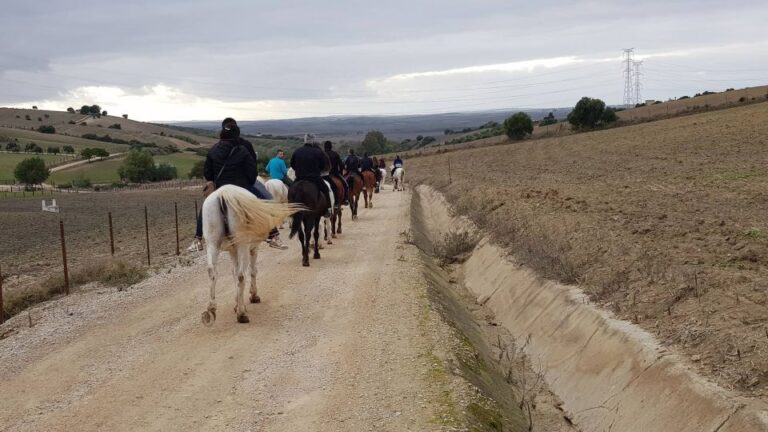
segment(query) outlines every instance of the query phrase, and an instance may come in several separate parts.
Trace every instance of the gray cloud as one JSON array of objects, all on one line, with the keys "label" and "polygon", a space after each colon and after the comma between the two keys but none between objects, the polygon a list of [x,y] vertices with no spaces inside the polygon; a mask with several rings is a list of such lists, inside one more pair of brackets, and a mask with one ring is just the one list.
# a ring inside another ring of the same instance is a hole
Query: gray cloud
[{"label": "gray cloud", "polygon": [[[707,87],[756,85],[768,69],[768,39],[761,31],[768,4],[756,1],[659,1],[525,2],[493,1],[471,2],[461,1],[315,2],[294,0],[278,2],[228,1],[164,1],[100,2],[39,0],[35,2],[15,2],[5,5],[0,21],[0,50],[0,104],[46,101],[75,104],[70,91],[87,86],[119,87],[129,95],[152,94],[148,89],[161,83],[190,96],[236,105],[255,101],[271,101],[275,112],[255,111],[252,117],[312,114],[422,112],[524,106],[567,105],[584,93],[606,98],[609,103],[621,102],[621,70],[618,62],[535,70],[535,74],[517,71],[487,71],[418,78],[387,83],[387,94],[370,86],[370,81],[380,82],[392,76],[567,56],[591,59],[618,57],[622,47],[636,46],[639,55],[677,51],[677,56],[649,58],[646,62],[646,95],[657,98],[687,93]],[[158,120],[166,114],[147,112]],[[496,90],[491,83],[506,80]]]}]

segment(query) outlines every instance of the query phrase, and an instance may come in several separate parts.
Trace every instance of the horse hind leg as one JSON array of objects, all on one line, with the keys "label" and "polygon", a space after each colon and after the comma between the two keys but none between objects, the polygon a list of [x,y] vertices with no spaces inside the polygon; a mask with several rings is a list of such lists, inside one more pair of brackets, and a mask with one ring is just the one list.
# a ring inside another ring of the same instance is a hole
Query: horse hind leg
[{"label": "horse hind leg", "polygon": [[215,290],[217,274],[216,268],[218,259],[219,251],[217,245],[212,240],[207,243],[207,267],[210,283],[210,298],[208,306],[206,310],[202,315],[202,322],[208,326],[212,325],[216,319],[216,311]]},{"label": "horse hind leg", "polygon": [[319,236],[320,220],[321,219],[317,218],[314,223],[314,238],[315,242],[314,247],[314,253],[313,258],[316,259],[320,259],[321,257],[319,251]]},{"label": "horse hind leg", "polygon": [[309,221],[307,217],[304,217],[302,224],[303,226],[299,233],[299,237],[302,244],[302,265],[306,267],[310,267],[309,260],[309,248],[311,233],[311,226]]},{"label": "horse hind leg", "polygon": [[257,284],[257,276],[258,272],[257,269],[256,264],[258,253],[258,246],[251,248],[250,253],[250,303],[260,303],[261,301],[258,295]]},{"label": "horse hind leg", "polygon": [[237,289],[235,310],[238,323],[248,323],[249,319],[247,315],[244,299],[245,279],[250,262],[250,255],[248,245],[238,245],[235,252],[236,256],[235,264],[236,270]]}]

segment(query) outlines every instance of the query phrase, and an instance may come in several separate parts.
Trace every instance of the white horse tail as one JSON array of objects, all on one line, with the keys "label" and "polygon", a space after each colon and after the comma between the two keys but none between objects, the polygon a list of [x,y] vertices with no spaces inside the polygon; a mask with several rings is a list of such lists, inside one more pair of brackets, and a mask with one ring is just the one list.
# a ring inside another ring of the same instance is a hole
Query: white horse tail
[{"label": "white horse tail", "polygon": [[236,186],[226,185],[219,188],[221,199],[234,226],[232,228],[233,239],[234,243],[243,242],[253,243],[261,241],[267,238],[270,231],[275,227],[283,223],[286,218],[301,210],[305,210],[304,206],[296,204],[280,203],[258,199],[246,190]]}]

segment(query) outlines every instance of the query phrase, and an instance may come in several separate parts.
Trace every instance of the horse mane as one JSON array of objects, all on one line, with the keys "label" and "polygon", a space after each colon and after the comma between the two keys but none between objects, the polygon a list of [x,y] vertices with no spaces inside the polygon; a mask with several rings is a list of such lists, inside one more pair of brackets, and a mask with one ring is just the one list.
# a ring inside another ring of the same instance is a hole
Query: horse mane
[{"label": "horse mane", "polygon": [[299,204],[281,203],[258,199],[249,192],[236,186],[227,185],[219,188],[220,198],[226,206],[228,212],[236,221],[232,238],[233,243],[246,242],[251,243],[265,240],[272,229],[280,224],[288,217],[299,211],[305,210],[305,207]]}]

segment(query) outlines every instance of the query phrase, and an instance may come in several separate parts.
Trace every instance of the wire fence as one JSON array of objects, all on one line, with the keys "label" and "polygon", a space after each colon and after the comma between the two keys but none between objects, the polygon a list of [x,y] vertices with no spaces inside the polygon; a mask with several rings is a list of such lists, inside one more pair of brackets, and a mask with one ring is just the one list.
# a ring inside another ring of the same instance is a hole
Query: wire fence
[{"label": "wire fence", "polygon": [[[173,188],[184,188],[198,183],[186,181],[163,182],[168,190],[159,192],[163,196],[121,193],[104,194],[94,193],[90,196],[83,196],[76,209],[65,209],[66,214],[46,213],[39,208],[32,214],[30,202],[19,201],[18,205],[31,215],[27,219],[32,226],[37,225],[35,232],[16,231],[17,236],[24,239],[8,240],[23,243],[35,242],[43,252],[36,257],[41,263],[46,261],[49,270],[44,277],[64,277],[61,294],[69,295],[72,287],[71,274],[74,251],[75,267],[93,265],[95,259],[102,257],[118,258],[149,267],[154,263],[181,254],[182,231],[186,235],[190,234],[198,217],[198,209],[202,199],[195,192],[187,191],[173,199]],[[8,269],[14,267],[13,262],[0,263],[0,325],[9,318],[7,299],[3,292],[3,282],[8,278]],[[46,197],[67,191],[47,191],[36,191],[36,197]],[[19,266],[17,261],[16,272],[22,274],[29,273],[26,269]],[[94,197],[99,205],[91,205],[95,211],[88,211],[89,202],[94,202]],[[121,197],[131,197],[130,202],[119,203]],[[8,258],[12,258],[13,246],[10,246]],[[145,184],[133,190],[145,190]],[[111,202],[108,206],[102,205],[104,201]],[[153,185],[152,189],[158,189],[160,185]],[[6,231],[5,236],[15,235]],[[13,207],[17,203],[7,203]]]}]

